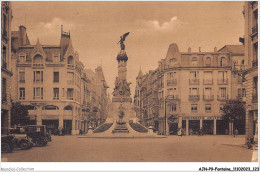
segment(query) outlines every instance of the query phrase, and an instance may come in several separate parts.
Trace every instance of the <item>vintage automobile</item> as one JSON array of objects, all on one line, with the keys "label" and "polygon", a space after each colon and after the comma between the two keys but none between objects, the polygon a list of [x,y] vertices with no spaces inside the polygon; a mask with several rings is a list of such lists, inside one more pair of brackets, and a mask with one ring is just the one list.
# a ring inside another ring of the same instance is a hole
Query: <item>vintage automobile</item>
[{"label": "vintage automobile", "polygon": [[51,141],[51,136],[46,130],[46,126],[44,125],[28,125],[26,126],[25,127],[25,131],[27,136],[32,139],[32,142],[37,146],[41,146],[39,147],[47,145],[48,142]]},{"label": "vintage automobile", "polygon": [[15,144],[16,140],[14,136],[10,135],[4,135],[6,136],[1,136],[1,152],[3,153],[7,153],[12,152],[15,146]]},{"label": "vintage automobile", "polygon": [[9,131],[10,135],[14,136],[15,138],[15,147],[21,148],[22,150],[26,150],[31,148],[33,147],[33,143],[31,138],[30,138],[26,135],[25,130],[23,127],[19,127],[15,128],[10,128]]}]

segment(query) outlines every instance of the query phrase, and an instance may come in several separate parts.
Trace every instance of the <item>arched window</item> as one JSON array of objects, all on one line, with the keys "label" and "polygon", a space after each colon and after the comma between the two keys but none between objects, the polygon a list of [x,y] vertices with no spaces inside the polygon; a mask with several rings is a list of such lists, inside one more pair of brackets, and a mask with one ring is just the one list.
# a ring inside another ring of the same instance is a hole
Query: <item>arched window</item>
[{"label": "arched window", "polygon": [[198,65],[197,64],[197,59],[198,58],[194,57],[193,56],[191,64],[194,66]]},{"label": "arched window", "polygon": [[59,110],[59,107],[54,105],[48,105],[46,106],[45,106],[41,109],[44,110]]},{"label": "arched window", "polygon": [[68,67],[74,67],[74,60],[72,56],[69,56],[68,59]]},{"label": "arched window", "polygon": [[38,54],[34,56],[33,61],[33,66],[38,67],[44,66],[43,65],[43,57],[40,55]]},{"label": "arched window", "polygon": [[72,110],[72,107],[68,105],[69,106],[64,107],[64,110]]},{"label": "arched window", "polygon": [[206,66],[210,66],[211,64],[211,58],[209,57],[207,57],[205,61]]},{"label": "arched window", "polygon": [[220,66],[226,66],[226,58],[225,57],[221,57],[220,62]]}]

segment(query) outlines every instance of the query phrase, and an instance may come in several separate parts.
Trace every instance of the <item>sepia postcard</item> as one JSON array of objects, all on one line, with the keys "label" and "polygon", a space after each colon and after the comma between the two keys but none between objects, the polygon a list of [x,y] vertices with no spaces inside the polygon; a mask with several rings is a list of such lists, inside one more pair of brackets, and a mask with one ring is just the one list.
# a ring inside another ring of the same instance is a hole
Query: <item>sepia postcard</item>
[{"label": "sepia postcard", "polygon": [[259,171],[258,148],[258,1],[1,1],[1,171]]}]

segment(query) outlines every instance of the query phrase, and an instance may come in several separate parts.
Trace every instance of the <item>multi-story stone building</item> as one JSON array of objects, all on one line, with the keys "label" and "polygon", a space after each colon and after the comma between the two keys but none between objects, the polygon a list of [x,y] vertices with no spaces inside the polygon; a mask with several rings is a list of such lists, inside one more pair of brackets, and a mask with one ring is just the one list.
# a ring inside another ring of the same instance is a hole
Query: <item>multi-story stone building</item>
[{"label": "multi-story stone building", "polygon": [[38,39],[36,45],[31,45],[26,32],[26,28],[24,26],[20,26],[18,31],[12,31],[12,70],[14,74],[12,86],[12,96],[13,100],[19,101],[26,105],[31,105],[29,112],[30,119],[32,124],[42,125],[46,125],[48,130],[57,131],[58,128],[63,128],[64,132],[68,134],[77,134],[80,128],[81,114],[81,78],[84,66],[79,60],[79,55],[74,50],[72,44],[70,33],[64,32],[61,28],[61,36],[60,45],[42,45]]},{"label": "multi-story stone building", "polygon": [[10,118],[11,98],[11,88],[10,90],[11,84],[12,71],[11,68],[11,23],[12,17],[11,2],[4,1],[2,2],[1,3],[1,134],[6,134],[8,133],[8,129],[10,126]]},{"label": "multi-story stone building", "polygon": [[[197,132],[202,128],[207,134],[225,134],[232,129],[231,124],[226,126],[221,116],[222,116],[221,110],[225,101],[229,99],[236,98],[244,91],[242,84],[242,78],[231,73],[234,68],[234,64],[243,64],[243,46],[226,46],[220,49],[219,51],[215,48],[213,52],[191,52],[190,47],[187,52],[180,52],[176,44],[171,44],[165,59],[162,59],[159,63],[157,83],[158,97],[159,106],[158,119],[159,126],[158,129],[159,134],[169,133],[172,134],[177,134],[178,128],[183,128],[187,135]],[[142,83],[146,85],[143,79],[141,85],[137,88],[142,88]],[[239,129],[241,134],[244,129]]]},{"label": "multi-story stone building", "polygon": [[245,32],[244,39],[242,39],[242,42],[244,42],[245,50],[245,62],[247,65],[246,69],[244,73],[244,84],[247,91],[246,102],[246,134],[248,138],[254,137],[257,138],[258,128],[258,72],[258,1],[247,1],[246,3],[245,1],[244,9],[243,13],[245,18]]},{"label": "multi-story stone building", "polygon": [[84,118],[84,125],[82,125],[82,130],[83,131],[87,131],[85,130],[89,127],[83,127],[83,126],[90,126],[93,128],[101,124],[106,120],[107,116],[108,109],[109,103],[109,99],[107,94],[107,90],[108,86],[106,83],[102,68],[100,66],[95,69],[95,73],[90,69],[85,69],[83,74],[82,91],[82,111]]},{"label": "multi-story stone building", "polygon": [[137,78],[136,85],[136,89],[134,99],[135,109],[137,113],[137,116],[142,124],[148,127],[150,126],[154,126],[154,130],[158,130],[158,124],[159,104],[158,94],[159,82],[159,73],[158,69],[153,71],[150,70],[147,74],[143,76],[141,69],[140,70]]}]

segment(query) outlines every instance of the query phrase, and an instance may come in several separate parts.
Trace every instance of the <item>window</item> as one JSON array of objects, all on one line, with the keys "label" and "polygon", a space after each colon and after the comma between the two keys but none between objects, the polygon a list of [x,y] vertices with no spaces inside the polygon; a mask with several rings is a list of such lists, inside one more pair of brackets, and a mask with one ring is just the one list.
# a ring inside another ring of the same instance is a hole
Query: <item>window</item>
[{"label": "window", "polygon": [[68,88],[67,91],[67,97],[69,100],[73,100],[73,88]]},{"label": "window", "polygon": [[218,84],[227,84],[228,81],[227,76],[227,71],[219,71],[218,74]]},{"label": "window", "polygon": [[46,106],[45,106],[41,109],[44,110],[59,110],[59,107],[52,105],[48,105]]},{"label": "window", "polygon": [[25,55],[20,55],[19,57],[19,61],[20,63],[24,63],[25,61]]},{"label": "window", "polygon": [[6,84],[6,78],[2,78],[2,102],[6,102],[7,100],[7,89],[6,91],[7,88],[7,84],[6,86],[7,82]]},{"label": "window", "polygon": [[171,60],[170,58],[170,63],[173,63],[177,61],[175,60],[177,59],[173,58]]},{"label": "window", "polygon": [[169,105],[170,111],[171,112],[175,112],[177,110],[176,105],[177,104],[171,104]]},{"label": "window", "polygon": [[258,91],[258,77],[254,77],[253,80],[253,90],[252,97],[252,101],[257,101]]},{"label": "window", "polygon": [[211,112],[211,104],[205,104],[205,112]]},{"label": "window", "polygon": [[74,67],[74,63],[73,58],[74,57],[70,56],[68,58],[68,67]]},{"label": "window", "polygon": [[34,95],[33,99],[43,99],[43,88],[41,87],[34,87],[33,90],[33,95]]},{"label": "window", "polygon": [[24,83],[25,81],[25,72],[24,71],[20,71],[19,74],[19,81],[20,83]]},{"label": "window", "polygon": [[3,36],[7,36],[7,17],[4,13],[3,16]]},{"label": "window", "polygon": [[242,97],[242,93],[241,90],[242,92],[241,88],[238,88],[238,98],[241,98]]},{"label": "window", "polygon": [[198,105],[196,104],[191,104],[191,112],[193,112],[193,113],[198,111]]},{"label": "window", "polygon": [[25,98],[25,88],[19,88],[19,98],[20,100],[24,100]]},{"label": "window", "polygon": [[33,61],[33,66],[36,67],[42,67],[43,65],[43,57],[42,56],[37,54],[34,58]]},{"label": "window", "polygon": [[222,98],[226,99],[227,97],[227,90],[224,86],[223,88],[219,88],[219,93],[220,91],[219,96],[221,98]]},{"label": "window", "polygon": [[242,88],[242,97],[246,97],[246,89],[244,88]]},{"label": "window", "polygon": [[199,95],[199,88],[190,88],[190,95]]},{"label": "window", "polygon": [[190,71],[190,79],[198,79],[199,75],[197,74],[200,72],[196,71],[192,71],[191,73]]},{"label": "window", "polygon": [[196,66],[197,64],[197,58],[195,57],[193,57],[191,62],[192,66]]},{"label": "window", "polygon": [[53,88],[53,93],[54,95],[53,99],[55,100],[59,100],[59,88]]},{"label": "window", "polygon": [[212,88],[205,88],[204,91],[204,99],[208,100],[209,99],[213,99],[212,92]]},{"label": "window", "polygon": [[258,43],[254,43],[253,46],[253,58],[252,65],[253,67],[258,66],[258,60],[257,62],[258,58]]},{"label": "window", "polygon": [[59,63],[60,59],[59,55],[55,55],[57,54],[53,55],[53,62],[55,63]]},{"label": "window", "polygon": [[2,67],[5,69],[7,69],[7,59],[6,48],[7,47],[3,46],[2,53]]},{"label": "window", "polygon": [[211,58],[209,57],[207,57],[205,62],[206,66],[210,66],[211,64]]},{"label": "window", "polygon": [[59,72],[53,72],[53,82],[59,82]]},{"label": "window", "polygon": [[68,83],[72,83],[70,84],[74,83],[74,74],[75,73],[71,72],[66,73],[68,74]]},{"label": "window", "polygon": [[220,62],[220,66],[226,66],[226,58],[225,57],[221,57]]},{"label": "window", "polygon": [[43,71],[34,71],[34,82],[43,82]]},{"label": "window", "polygon": [[204,84],[213,84],[213,75],[212,71],[205,71],[204,74]]}]

